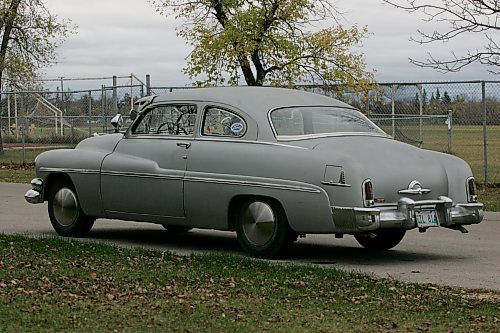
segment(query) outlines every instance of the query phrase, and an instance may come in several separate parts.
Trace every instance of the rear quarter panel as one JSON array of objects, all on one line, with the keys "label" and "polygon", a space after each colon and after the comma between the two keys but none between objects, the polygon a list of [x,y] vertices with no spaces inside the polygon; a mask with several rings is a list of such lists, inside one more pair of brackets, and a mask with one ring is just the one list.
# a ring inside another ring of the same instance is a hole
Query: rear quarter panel
[{"label": "rear quarter panel", "polygon": [[324,164],[317,154],[309,149],[273,144],[215,140],[196,140],[189,151],[185,188],[185,200],[186,218],[196,227],[228,229],[228,208],[232,199],[241,196],[272,198],[279,202],[284,209],[291,227],[298,232],[307,232],[326,233],[334,230],[328,194],[318,185],[323,177]]}]

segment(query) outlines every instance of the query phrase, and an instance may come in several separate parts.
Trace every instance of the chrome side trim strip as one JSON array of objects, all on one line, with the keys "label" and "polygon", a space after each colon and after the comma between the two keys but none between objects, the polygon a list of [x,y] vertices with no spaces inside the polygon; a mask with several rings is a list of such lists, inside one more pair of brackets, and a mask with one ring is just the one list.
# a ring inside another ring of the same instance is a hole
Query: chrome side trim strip
[{"label": "chrome side trim strip", "polygon": [[350,184],[346,184],[342,183],[332,182],[322,181],[321,184],[328,186],[346,187],[353,187]]},{"label": "chrome side trim strip", "polygon": [[[290,185],[261,182],[234,180],[218,178],[196,177],[185,177],[181,175],[154,174],[148,173],[125,172],[119,171],[102,171],[100,175],[111,176],[136,177],[139,178],[162,179],[173,180],[181,180],[193,182],[212,183],[218,184],[233,185],[267,188],[310,193],[322,193],[319,189],[309,187]],[[40,168],[40,171],[55,172],[77,173],[84,174],[99,174],[99,171],[95,170],[75,169],[51,168]]]},{"label": "chrome side trim strip", "polygon": [[[131,217],[138,216],[144,217],[163,218],[176,219],[180,220],[184,220],[186,218],[184,217],[180,217],[164,215],[151,214],[137,213],[133,213],[121,211],[111,210],[107,210],[105,211],[112,214],[116,214],[127,215]],[[157,222],[152,222],[155,223]]]},{"label": "chrome side trim strip", "polygon": [[306,187],[290,185],[284,185],[268,183],[260,182],[242,181],[238,180],[220,179],[215,178],[195,177],[185,177],[186,182],[187,181],[193,182],[212,183],[230,185],[235,185],[255,187],[269,188],[274,189],[296,191],[300,192],[315,193],[321,193],[321,191],[317,189]]},{"label": "chrome side trim strip", "polygon": [[140,173],[135,172],[113,171],[103,171],[102,170],[101,175],[108,176],[113,176],[132,177],[143,178],[158,179],[179,180],[183,180],[184,177],[181,175],[172,175],[162,174]]},{"label": "chrome side trim strip", "polygon": [[99,174],[99,170],[84,169],[66,168],[55,168],[41,167],[39,170],[42,172],[59,172],[70,173],[89,174]]}]

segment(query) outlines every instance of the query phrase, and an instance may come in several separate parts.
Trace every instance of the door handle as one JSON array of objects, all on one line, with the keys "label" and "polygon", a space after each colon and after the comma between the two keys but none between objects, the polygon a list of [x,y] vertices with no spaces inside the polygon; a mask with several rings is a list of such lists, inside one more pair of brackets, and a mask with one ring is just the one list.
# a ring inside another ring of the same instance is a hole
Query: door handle
[{"label": "door handle", "polygon": [[184,142],[177,142],[177,146],[180,147],[184,147],[186,149],[190,148],[191,144],[192,143]]}]

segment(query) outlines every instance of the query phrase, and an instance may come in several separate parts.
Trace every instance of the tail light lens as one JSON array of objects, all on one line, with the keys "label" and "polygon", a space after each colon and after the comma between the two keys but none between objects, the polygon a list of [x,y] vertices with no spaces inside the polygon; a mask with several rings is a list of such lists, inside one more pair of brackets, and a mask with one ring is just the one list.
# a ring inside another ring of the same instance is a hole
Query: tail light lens
[{"label": "tail light lens", "polygon": [[469,177],[467,180],[467,187],[466,185],[467,190],[467,194],[468,202],[477,202],[478,198],[477,197],[477,190],[476,183],[474,177]]},{"label": "tail light lens", "polygon": [[374,206],[374,195],[372,183],[370,179],[366,179],[363,183],[362,189],[363,191],[363,196],[364,206],[366,207],[370,207]]}]

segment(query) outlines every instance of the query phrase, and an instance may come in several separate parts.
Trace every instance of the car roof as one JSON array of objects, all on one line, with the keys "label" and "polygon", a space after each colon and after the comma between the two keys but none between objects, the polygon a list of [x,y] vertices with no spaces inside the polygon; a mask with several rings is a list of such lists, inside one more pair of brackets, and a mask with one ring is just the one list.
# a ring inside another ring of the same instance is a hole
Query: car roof
[{"label": "car roof", "polygon": [[176,100],[192,100],[214,102],[228,104],[239,108],[245,111],[258,110],[258,112],[267,111],[271,109],[284,106],[301,105],[326,105],[344,107],[351,107],[347,104],[326,96],[294,89],[266,87],[258,87],[238,86],[236,87],[193,88],[185,89],[177,89],[164,95],[158,96],[154,102],[158,102]]},{"label": "car roof", "polygon": [[269,110],[281,107],[294,106],[330,106],[348,108],[352,108],[352,106],[338,100],[322,95],[294,89],[267,87],[236,86],[236,87],[191,88],[185,89],[176,89],[169,93],[159,96],[154,99],[154,103],[174,101],[197,101],[217,103],[229,105],[237,108],[248,114],[251,117],[259,124],[259,137],[262,139],[272,139],[274,136],[268,123],[267,115]]}]

